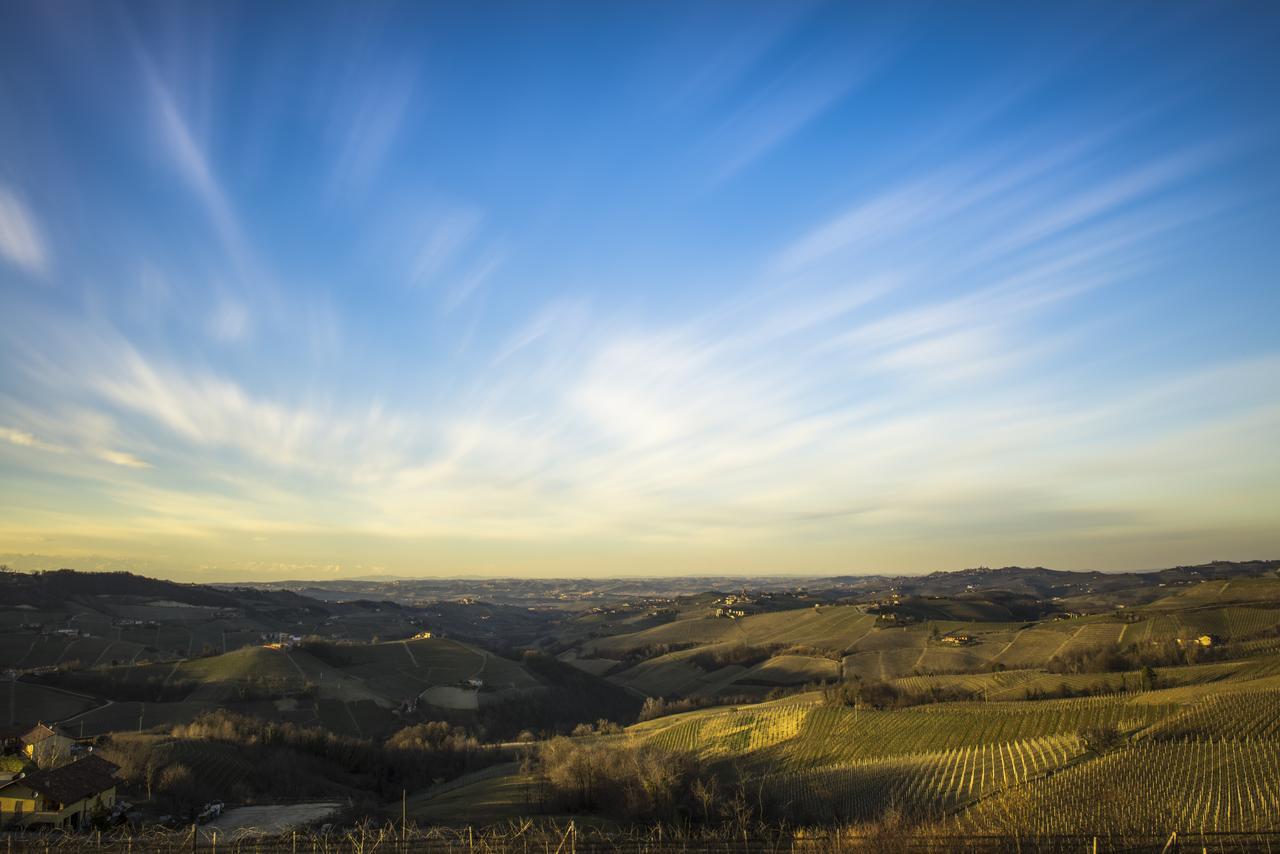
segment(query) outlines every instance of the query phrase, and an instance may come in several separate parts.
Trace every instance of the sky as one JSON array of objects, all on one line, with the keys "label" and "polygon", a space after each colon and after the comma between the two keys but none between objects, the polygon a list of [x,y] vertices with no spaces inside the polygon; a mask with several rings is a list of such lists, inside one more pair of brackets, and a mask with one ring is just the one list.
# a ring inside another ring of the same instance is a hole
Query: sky
[{"label": "sky", "polygon": [[1280,6],[1268,2],[1190,3],[416,2],[310,3],[12,1],[0,4],[0,560],[18,568],[114,568],[194,581],[335,578],[376,574],[548,576],[911,572],[1013,564],[1095,569],[1150,568],[1211,560],[1280,557]]}]

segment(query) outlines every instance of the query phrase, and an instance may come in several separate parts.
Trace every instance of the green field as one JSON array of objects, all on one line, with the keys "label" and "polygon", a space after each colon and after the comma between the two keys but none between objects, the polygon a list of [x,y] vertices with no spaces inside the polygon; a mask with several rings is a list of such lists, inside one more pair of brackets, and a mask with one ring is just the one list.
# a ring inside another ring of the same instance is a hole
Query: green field
[{"label": "green field", "polygon": [[0,683],[0,719],[9,724],[20,724],[37,721],[56,721],[71,717],[99,706],[100,702],[92,698],[49,687],[22,682],[6,680]]}]

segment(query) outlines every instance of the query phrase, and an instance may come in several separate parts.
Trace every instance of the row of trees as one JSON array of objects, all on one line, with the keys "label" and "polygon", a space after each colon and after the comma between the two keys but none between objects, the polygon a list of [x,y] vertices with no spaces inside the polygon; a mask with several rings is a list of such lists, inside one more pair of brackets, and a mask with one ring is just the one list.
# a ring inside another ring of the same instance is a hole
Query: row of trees
[{"label": "row of trees", "polygon": [[694,755],[670,750],[652,744],[588,741],[559,737],[540,744],[523,760],[523,770],[535,777],[531,808],[554,813],[590,812],[629,822],[698,823],[736,822],[744,827],[761,814],[758,799],[750,798],[750,787],[743,779],[733,783],[698,765]]},{"label": "row of trees", "polygon": [[99,747],[101,754],[121,767],[120,777],[130,787],[176,815],[188,816],[209,799],[244,800],[256,798],[351,797],[373,802],[398,797],[402,789],[415,790],[511,758],[510,754],[483,744],[461,727],[437,720],[403,728],[384,742],[339,735],[320,728],[259,720],[223,710],[203,714],[192,723],[173,727],[168,736],[114,734]]},{"label": "row of trees", "polygon": [[1228,654],[1225,650],[1201,647],[1195,644],[1180,644],[1173,640],[1157,643],[1134,644],[1123,647],[1114,644],[1104,646],[1070,649],[1053,657],[1048,663],[1046,668],[1050,673],[1079,674],[1152,670],[1156,667],[1178,666],[1222,659]]},{"label": "row of trees", "polygon": [[878,709],[896,709],[932,703],[972,701],[984,699],[981,691],[959,686],[948,686],[932,685],[921,690],[910,690],[887,682],[877,681],[864,681],[856,675],[851,681],[829,685],[823,687],[823,700],[828,705],[851,707],[857,706]]}]

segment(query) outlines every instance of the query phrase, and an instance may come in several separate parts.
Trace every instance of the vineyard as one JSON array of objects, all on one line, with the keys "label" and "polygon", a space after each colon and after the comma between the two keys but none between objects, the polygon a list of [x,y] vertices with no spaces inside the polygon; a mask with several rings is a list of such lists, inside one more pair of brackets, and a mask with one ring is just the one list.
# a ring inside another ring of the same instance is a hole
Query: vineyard
[{"label": "vineyard", "polygon": [[996,744],[953,748],[946,751],[886,759],[863,760],[856,763],[764,776],[763,790],[775,813],[802,822],[819,823],[878,820],[891,808],[904,818],[918,820],[937,817],[993,793],[1034,779],[1080,755],[1085,747],[1075,736],[1059,736]]},{"label": "vineyard", "polygon": [[1243,740],[1147,741],[982,800],[953,819],[957,832],[1056,834],[1103,830],[1116,835],[1168,832],[1171,828],[1186,832],[1264,831],[1280,829],[1280,742],[1247,739]]},{"label": "vineyard", "polygon": [[793,770],[854,763],[873,758],[930,754],[956,749],[1012,743],[1057,736],[1072,736],[1091,728],[1114,728],[1122,732],[1136,732],[1180,713],[1185,707],[1176,703],[1136,702],[1133,695],[1116,695],[1062,700],[977,703],[947,703],[890,711],[827,706],[813,700],[690,713],[632,728],[632,735],[677,752],[691,752],[708,759],[728,755],[743,763]]},{"label": "vineyard", "polygon": [[1130,704],[1125,698],[1101,697],[1053,701],[997,703],[954,703],[892,711],[859,710],[816,706],[808,715],[796,737],[773,751],[768,759],[796,768],[855,761],[867,757],[929,753],[953,748],[1004,743],[1050,736],[1073,735],[1092,727],[1115,727],[1123,731],[1135,730],[1177,712],[1179,706],[1159,704]]},{"label": "vineyard", "polygon": [[[1280,687],[1267,679],[1216,684],[1231,689],[1213,693],[1205,686],[1061,700],[944,703],[890,711],[830,706],[814,700],[695,712],[636,726],[630,736],[748,775],[770,813],[803,823],[880,821],[886,816],[952,833],[1079,834],[1103,828],[1115,834],[1258,832],[1280,830]],[[1012,688],[1027,684],[1022,674],[990,674],[986,677],[948,677],[958,685],[972,678],[991,686],[998,675]],[[1111,731],[1116,747],[1099,755],[1081,736]]]},{"label": "vineyard", "polygon": [[1193,738],[1220,738],[1280,739],[1280,691],[1259,691],[1255,692],[1211,696],[1192,706],[1185,711],[1164,720],[1142,733],[1142,737],[1164,740],[1173,740]]}]

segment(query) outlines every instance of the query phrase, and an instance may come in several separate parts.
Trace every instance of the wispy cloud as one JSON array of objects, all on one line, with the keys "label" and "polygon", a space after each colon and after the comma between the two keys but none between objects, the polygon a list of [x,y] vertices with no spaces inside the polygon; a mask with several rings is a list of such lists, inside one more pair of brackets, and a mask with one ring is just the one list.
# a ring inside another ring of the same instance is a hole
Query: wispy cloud
[{"label": "wispy cloud", "polygon": [[[993,60],[973,75],[961,60],[1007,56],[1008,32],[997,27],[957,44],[926,27],[928,44],[955,44],[937,57],[848,6],[779,4],[731,21],[714,8],[657,11],[604,66],[583,73],[580,52],[556,49],[561,30],[513,33],[456,75],[455,48],[494,22],[394,7],[308,29],[272,16],[251,34],[223,13],[138,19],[119,45],[52,27],[65,67],[42,69],[78,92],[31,113],[32,130],[0,138],[12,174],[44,176],[39,192],[0,187],[0,481],[0,542],[82,554],[193,555],[194,564],[324,571],[352,553],[403,571],[509,571],[902,568],[1082,555],[1095,543],[1112,566],[1150,542],[1275,543],[1279,364],[1261,321],[1270,249],[1247,245],[1263,229],[1241,198],[1269,198],[1270,178],[1229,165],[1236,150],[1216,108],[1171,115],[1188,97],[1147,80],[1110,99],[1082,65],[1081,41],[1065,40],[1048,63]],[[1202,277],[1228,228],[1235,271],[1251,284],[1221,301]],[[425,52],[413,41],[425,20],[449,36]],[[57,270],[58,289],[16,284]],[[102,92],[139,94],[104,112]],[[40,37],[52,19],[35,15],[24,27]],[[0,50],[0,71],[27,55]]]},{"label": "wispy cloud", "polygon": [[55,445],[42,440],[28,432],[11,428],[0,428],[0,438],[19,447],[58,452],[63,450]]},{"label": "wispy cloud", "polygon": [[253,278],[254,263],[237,217],[203,150],[197,142],[173,95],[147,51],[140,43],[136,43],[135,51],[164,145],[179,173],[203,205],[229,255],[238,268],[237,273]]},{"label": "wispy cloud", "polygon": [[34,274],[42,274],[47,271],[50,261],[45,242],[35,219],[20,199],[12,192],[0,185],[0,255],[14,265]]},{"label": "wispy cloud", "polygon": [[414,259],[411,280],[418,285],[424,285],[432,281],[446,269],[472,241],[476,235],[483,218],[478,210],[463,208],[431,217],[426,226]]},{"label": "wispy cloud", "polygon": [[231,298],[223,298],[208,319],[208,328],[210,334],[216,341],[231,342],[242,340],[250,330],[251,319],[248,309],[243,303]]},{"label": "wispy cloud", "polygon": [[869,77],[879,59],[871,56],[846,58],[843,66],[809,72],[795,71],[762,87],[759,92],[725,121],[713,137],[716,148],[722,152],[720,162],[712,173],[712,183],[719,183],[729,179],[797,134],[825,113]]},{"label": "wispy cloud", "polygon": [[332,181],[336,191],[363,191],[376,178],[395,142],[414,102],[416,86],[416,72],[407,64],[386,72],[363,72],[348,84],[347,91],[334,100],[339,105],[328,130],[336,153]]},{"label": "wispy cloud", "polygon": [[100,458],[107,462],[124,467],[145,469],[151,467],[150,464],[127,452],[106,449],[99,451]]}]

